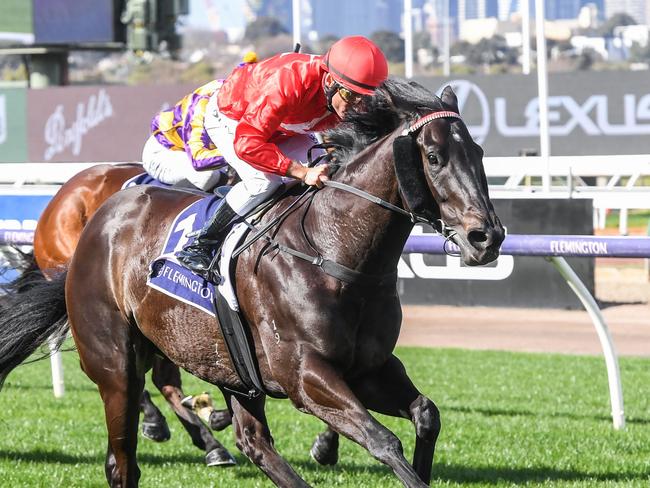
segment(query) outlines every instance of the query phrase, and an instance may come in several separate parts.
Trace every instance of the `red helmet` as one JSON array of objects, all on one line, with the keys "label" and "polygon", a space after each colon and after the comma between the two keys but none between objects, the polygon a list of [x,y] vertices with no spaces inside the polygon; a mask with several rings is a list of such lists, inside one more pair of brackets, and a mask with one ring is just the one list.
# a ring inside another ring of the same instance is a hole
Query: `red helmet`
[{"label": "red helmet", "polygon": [[360,36],[349,36],[341,39],[332,45],[323,60],[323,66],[339,84],[357,93],[368,95],[372,95],[375,89],[387,79],[388,73],[388,64],[384,54],[379,47],[367,38]]}]

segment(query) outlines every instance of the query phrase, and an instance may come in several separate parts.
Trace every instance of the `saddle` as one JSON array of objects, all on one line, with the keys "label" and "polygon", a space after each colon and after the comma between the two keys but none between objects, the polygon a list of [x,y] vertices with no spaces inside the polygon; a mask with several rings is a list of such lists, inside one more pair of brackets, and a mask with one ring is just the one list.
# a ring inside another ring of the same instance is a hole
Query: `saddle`
[{"label": "saddle", "polygon": [[243,390],[227,389],[233,393],[252,398],[263,393],[276,398],[284,398],[265,390],[254,353],[249,329],[245,324],[240,315],[234,287],[234,269],[232,256],[236,246],[254,229],[254,240],[249,245],[267,232],[270,227],[268,224],[261,229],[255,229],[255,222],[286,192],[287,187],[281,186],[271,199],[252,211],[242,222],[235,224],[223,242],[217,244],[210,268],[212,275],[221,277],[218,281],[206,279],[193,273],[178,262],[175,256],[176,250],[182,247],[193,232],[202,228],[205,221],[215,210],[229,189],[222,187],[217,192],[192,203],[178,214],[173,221],[163,246],[162,253],[151,263],[147,285],[164,293],[199,309],[217,318],[231,358],[236,371],[244,387]]},{"label": "saddle", "polygon": [[178,183],[173,185],[164,183],[145,172],[136,175],[123,183],[121,189],[129,188],[134,186],[149,185],[166,188],[170,188],[193,192],[208,195],[212,193],[219,195],[222,199],[226,195],[220,193],[225,189],[229,190],[234,182],[239,181],[238,177],[230,167],[227,172],[221,172],[220,178],[213,188],[208,191],[203,191],[197,188],[187,180],[183,180]]}]

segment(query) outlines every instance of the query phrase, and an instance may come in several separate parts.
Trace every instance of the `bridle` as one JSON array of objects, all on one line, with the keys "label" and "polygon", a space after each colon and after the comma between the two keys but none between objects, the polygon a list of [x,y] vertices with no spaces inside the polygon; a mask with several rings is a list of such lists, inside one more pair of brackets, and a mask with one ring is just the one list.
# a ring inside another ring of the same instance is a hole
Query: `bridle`
[{"label": "bridle", "polygon": [[[378,276],[360,272],[324,258],[314,246],[306,235],[304,227],[304,220],[306,212],[317,192],[322,189],[310,186],[280,214],[259,229],[255,228],[252,224],[246,224],[256,233],[235,250],[231,257],[235,258],[263,236],[272,249],[276,249],[311,263],[322,268],[324,272],[342,281],[367,286],[379,287],[393,283],[397,277],[396,272]],[[449,251],[447,247],[457,233],[440,218],[432,220],[421,214],[406,210],[389,202],[356,187],[332,180],[323,181],[325,187],[341,190],[365,199],[388,210],[409,218],[413,224],[422,223],[430,225],[434,230],[446,239],[442,250],[449,255],[458,255]],[[316,254],[315,256],[298,251],[282,244],[266,234],[270,229],[283,221],[298,205],[308,194],[310,198],[301,222],[302,233]],[[402,132],[400,136],[413,137],[424,126],[434,120],[442,118],[454,118],[462,120],[458,113],[450,111],[436,111],[423,116],[407,126]],[[337,148],[342,146],[332,143],[319,143],[310,148],[307,155],[308,166],[312,167],[324,160],[332,158],[327,152],[312,159],[312,150]],[[335,164],[334,171],[341,165]]]},{"label": "bridle", "polygon": [[439,111],[435,111],[423,116],[407,126],[401,133],[402,136],[410,135],[414,135],[417,131],[427,124],[434,120],[444,118],[454,118],[460,120],[462,120],[461,116],[457,113],[452,111],[443,110]]},{"label": "bridle", "polygon": [[[452,254],[447,249],[448,242],[452,240],[457,233],[440,218],[432,220],[421,214],[399,207],[356,187],[335,181],[328,180],[324,182],[325,186],[345,191],[365,199],[391,211],[409,218],[413,224],[420,223],[428,224],[439,234],[445,238],[443,249],[447,254]],[[414,137],[421,128],[434,120],[445,118],[451,118],[462,120],[461,116],[456,112],[445,110],[441,110],[432,112],[423,116],[406,126],[404,130],[401,132],[401,136],[407,136]],[[337,147],[337,145],[328,143],[324,143],[316,145],[309,149],[308,154],[309,166],[313,166],[330,155],[326,154],[321,155],[312,161],[311,155],[312,149],[319,148],[325,149],[330,148]]]},{"label": "bridle", "polygon": [[[411,123],[401,132],[401,137],[415,137],[418,131],[426,125],[434,120],[445,118],[449,118],[462,120],[461,116],[456,112],[447,110],[438,110],[425,115]],[[445,238],[443,245],[443,252],[448,255],[457,257],[458,253],[449,251],[448,246],[457,232],[445,223],[441,218],[437,219],[433,222],[425,218],[423,222],[430,225],[437,232]],[[422,217],[412,213],[417,219]],[[412,221],[415,222],[412,217]]]}]

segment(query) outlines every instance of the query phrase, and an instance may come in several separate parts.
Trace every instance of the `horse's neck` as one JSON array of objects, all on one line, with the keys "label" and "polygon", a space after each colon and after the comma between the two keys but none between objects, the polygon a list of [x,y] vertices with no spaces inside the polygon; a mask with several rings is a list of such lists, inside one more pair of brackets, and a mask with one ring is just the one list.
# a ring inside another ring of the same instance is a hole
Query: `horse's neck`
[{"label": "horse's neck", "polygon": [[[321,193],[318,203],[318,216],[316,220],[319,234],[318,243],[324,246],[318,249],[327,257],[355,269],[374,274],[378,274],[394,270],[412,225],[405,217],[382,207],[363,198],[337,189],[329,189]],[[340,170],[342,174],[334,176],[337,181],[356,187],[397,206],[402,206],[393,162],[392,147],[393,137],[388,137],[359,154],[354,160]]]}]

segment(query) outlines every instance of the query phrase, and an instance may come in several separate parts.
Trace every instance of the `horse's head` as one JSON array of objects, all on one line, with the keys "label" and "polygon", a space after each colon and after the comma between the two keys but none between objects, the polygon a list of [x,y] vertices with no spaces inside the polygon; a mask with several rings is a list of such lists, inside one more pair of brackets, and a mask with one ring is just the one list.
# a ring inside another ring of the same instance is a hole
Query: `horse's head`
[{"label": "horse's head", "polygon": [[441,94],[441,105],[439,109],[424,108],[418,109],[418,118],[411,121],[404,133],[394,141],[394,150],[396,170],[404,203],[411,211],[439,224],[439,229],[460,247],[463,261],[467,265],[487,264],[497,258],[505,233],[489,198],[487,181],[482,162],[483,150],[472,138],[458,113],[457,97],[448,85]]}]

